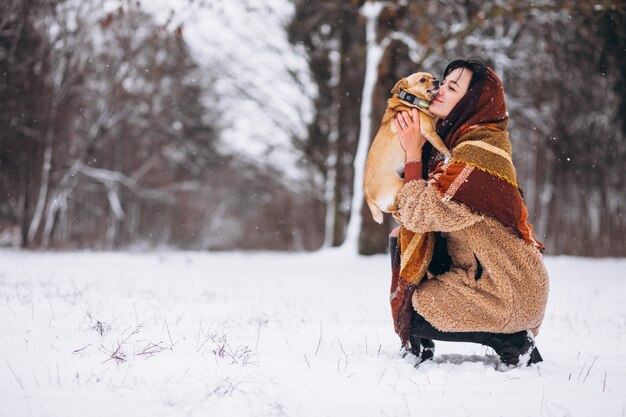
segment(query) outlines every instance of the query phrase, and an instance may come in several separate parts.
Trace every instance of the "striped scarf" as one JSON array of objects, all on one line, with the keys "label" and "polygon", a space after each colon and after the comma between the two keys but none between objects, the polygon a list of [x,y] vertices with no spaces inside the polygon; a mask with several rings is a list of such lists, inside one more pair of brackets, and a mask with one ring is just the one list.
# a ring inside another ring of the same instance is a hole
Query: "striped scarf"
[{"label": "striped scarf", "polygon": [[429,183],[441,193],[443,199],[457,202],[467,207],[474,212],[495,219],[514,232],[521,238],[543,251],[543,246],[534,235],[532,227],[528,220],[528,213],[517,181],[516,172],[511,159],[511,147],[505,127],[506,120],[499,123],[470,126],[469,131],[459,138],[450,161],[446,163],[439,163],[429,177]]}]

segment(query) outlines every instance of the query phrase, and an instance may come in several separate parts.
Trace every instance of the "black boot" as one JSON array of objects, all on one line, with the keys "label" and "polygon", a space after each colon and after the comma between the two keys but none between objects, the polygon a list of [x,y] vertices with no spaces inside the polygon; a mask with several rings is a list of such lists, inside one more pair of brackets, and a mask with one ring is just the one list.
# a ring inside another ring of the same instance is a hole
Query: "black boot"
[{"label": "black boot", "polygon": [[424,361],[428,360],[432,360],[434,356],[435,346],[433,339],[415,337],[412,333],[409,337],[410,343],[410,347],[409,351],[419,359],[418,364]]},{"label": "black boot", "polygon": [[494,334],[490,339],[485,342],[486,345],[492,347],[501,358],[502,363],[509,366],[514,366],[522,364],[527,366],[544,361],[535,345],[534,339],[530,331],[521,331],[513,334]]},{"label": "black boot", "polygon": [[432,360],[434,356],[435,346],[434,341],[431,339],[423,338],[420,340],[421,348],[422,348],[419,357],[421,362],[422,362],[426,360]]}]

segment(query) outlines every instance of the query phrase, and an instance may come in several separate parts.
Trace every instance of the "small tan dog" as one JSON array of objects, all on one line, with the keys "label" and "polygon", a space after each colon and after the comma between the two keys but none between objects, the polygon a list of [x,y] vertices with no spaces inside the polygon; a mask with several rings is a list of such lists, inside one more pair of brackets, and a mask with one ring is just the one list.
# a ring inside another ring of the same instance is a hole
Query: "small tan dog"
[{"label": "small tan dog", "polygon": [[397,194],[404,183],[400,175],[404,171],[405,153],[397,136],[393,120],[397,113],[404,111],[411,112],[411,107],[419,110],[421,134],[439,151],[448,157],[450,153],[435,130],[435,122],[433,116],[427,109],[438,89],[439,83],[432,74],[422,72],[418,72],[400,80],[391,91],[395,95],[388,100],[386,109],[379,129],[369,151],[366,163],[363,186],[366,200],[375,221],[380,224],[383,220],[383,212],[391,212]]}]

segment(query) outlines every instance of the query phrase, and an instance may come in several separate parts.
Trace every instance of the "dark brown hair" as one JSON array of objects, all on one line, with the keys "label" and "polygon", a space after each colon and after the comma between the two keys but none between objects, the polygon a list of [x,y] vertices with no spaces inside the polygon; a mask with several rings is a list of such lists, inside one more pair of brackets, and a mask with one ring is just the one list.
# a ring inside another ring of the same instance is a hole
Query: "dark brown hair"
[{"label": "dark brown hair", "polygon": [[475,84],[486,76],[487,69],[488,67],[484,59],[480,57],[471,57],[467,59],[461,59],[453,61],[447,65],[444,71],[443,76],[444,80],[448,74],[454,70],[458,68],[466,68],[472,72],[472,78],[469,85],[468,90],[475,85]]}]

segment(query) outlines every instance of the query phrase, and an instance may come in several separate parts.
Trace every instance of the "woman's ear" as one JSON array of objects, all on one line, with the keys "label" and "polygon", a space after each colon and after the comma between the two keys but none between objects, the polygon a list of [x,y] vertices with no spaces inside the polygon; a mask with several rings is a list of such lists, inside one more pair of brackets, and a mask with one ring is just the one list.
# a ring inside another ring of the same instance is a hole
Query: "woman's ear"
[{"label": "woman's ear", "polygon": [[401,89],[403,89],[407,87],[408,83],[406,78],[403,78],[399,81],[398,81],[391,91],[392,94],[397,94],[399,93]]}]

